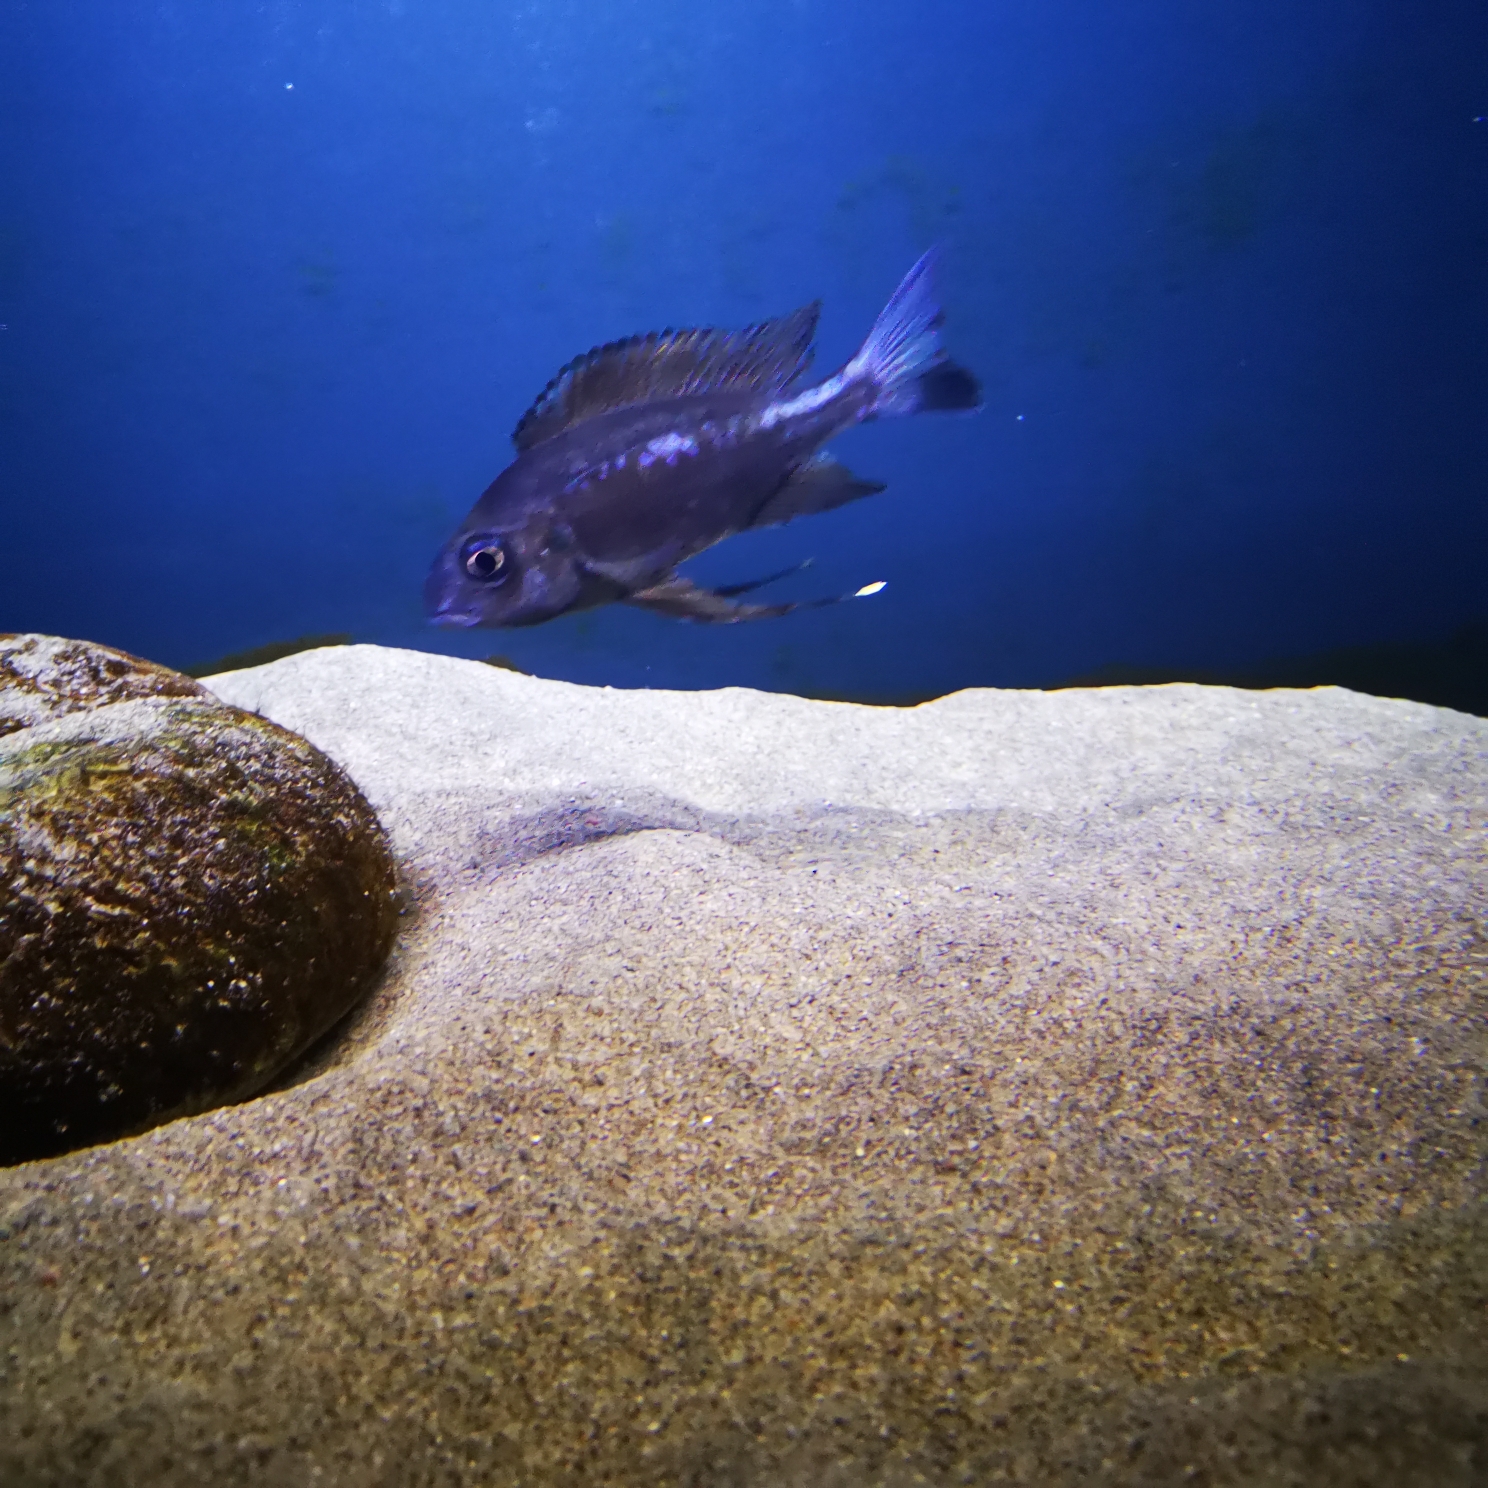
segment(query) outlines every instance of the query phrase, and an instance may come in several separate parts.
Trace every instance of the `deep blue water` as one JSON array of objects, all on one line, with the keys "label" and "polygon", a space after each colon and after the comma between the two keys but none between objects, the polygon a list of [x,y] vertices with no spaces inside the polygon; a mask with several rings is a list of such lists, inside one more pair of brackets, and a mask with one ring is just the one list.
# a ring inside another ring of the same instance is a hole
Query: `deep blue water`
[{"label": "deep blue water", "polygon": [[[725,685],[886,695],[976,684],[1041,684],[1114,662],[1217,668],[1342,645],[1429,638],[1488,610],[1488,10],[1481,0],[1098,0],[748,1],[372,0],[5,0],[0,28],[0,627],[87,636],[177,665],[314,630],[471,655],[504,652],[533,672],[618,685]],[[930,242],[944,244],[948,346],[985,379],[988,406],[973,419],[913,419],[857,430],[833,450],[890,491],[842,511],[722,545],[691,566],[702,579],[738,580],[814,555],[786,593],[828,593],[887,578],[878,598],[748,626],[697,628],[616,606],[529,630],[446,633],[423,625],[419,588],[433,552],[510,455],[509,430],[559,364],[599,341],[667,325],[748,323],[822,295],[821,370],[848,356],[903,271]]]}]

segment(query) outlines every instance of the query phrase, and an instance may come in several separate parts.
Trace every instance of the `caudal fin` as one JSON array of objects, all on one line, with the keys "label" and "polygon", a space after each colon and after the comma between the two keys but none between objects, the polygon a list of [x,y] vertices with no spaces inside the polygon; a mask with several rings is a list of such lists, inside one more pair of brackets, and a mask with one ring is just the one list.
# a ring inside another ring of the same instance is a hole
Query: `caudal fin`
[{"label": "caudal fin", "polygon": [[949,359],[941,347],[938,332],[944,320],[933,281],[938,253],[933,249],[924,254],[903,279],[846,371],[849,375],[869,378],[879,390],[871,412],[882,417],[927,411],[973,411],[982,405],[981,385],[973,374]]}]

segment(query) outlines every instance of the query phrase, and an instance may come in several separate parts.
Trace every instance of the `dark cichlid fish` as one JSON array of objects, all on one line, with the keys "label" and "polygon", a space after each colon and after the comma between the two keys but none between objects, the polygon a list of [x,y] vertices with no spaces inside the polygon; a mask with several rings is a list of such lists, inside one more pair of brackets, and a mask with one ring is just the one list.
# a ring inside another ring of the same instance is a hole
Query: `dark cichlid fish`
[{"label": "dark cichlid fish", "polygon": [[943,318],[933,287],[933,251],[909,271],[856,355],[836,374],[804,390],[793,387],[810,362],[820,303],[735,333],[704,329],[672,331],[610,343],[574,360],[550,383],[515,429],[516,459],[487,489],[433,565],[424,593],[432,621],[455,626],[531,625],[574,610],[619,601],[698,621],[735,621],[783,614],[801,605],[736,603],[732,597],[772,580],[706,590],[677,575],[676,565],[732,534],[828,510],[885,488],[854,476],[820,448],[846,428],[880,416],[979,408],[982,396],[975,376],[946,358],[936,335]]}]

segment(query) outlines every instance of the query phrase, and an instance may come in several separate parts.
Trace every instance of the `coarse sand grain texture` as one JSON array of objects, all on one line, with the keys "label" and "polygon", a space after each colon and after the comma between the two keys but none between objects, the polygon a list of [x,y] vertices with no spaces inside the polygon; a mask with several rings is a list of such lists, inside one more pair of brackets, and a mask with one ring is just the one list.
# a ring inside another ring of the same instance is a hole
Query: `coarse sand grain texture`
[{"label": "coarse sand grain texture", "polygon": [[369,1000],[269,1094],[135,1138],[0,1172],[0,1483],[24,1485],[510,1485],[1287,1484],[1472,1485],[1488,1480],[1488,1217],[1484,1216],[1488,722],[1340,691],[1249,693],[1194,687],[960,694],[907,711],[735,692],[688,694],[585,689],[431,655],[349,646],[209,679],[218,696],[302,733],[348,770],[391,833],[406,907],[390,967]]}]

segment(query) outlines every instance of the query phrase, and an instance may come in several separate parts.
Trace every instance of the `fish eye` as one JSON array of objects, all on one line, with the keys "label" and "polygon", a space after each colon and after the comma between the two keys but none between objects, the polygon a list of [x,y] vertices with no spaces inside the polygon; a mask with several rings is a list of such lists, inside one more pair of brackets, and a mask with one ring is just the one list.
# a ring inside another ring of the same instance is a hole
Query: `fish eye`
[{"label": "fish eye", "polygon": [[466,543],[461,552],[461,561],[465,571],[472,578],[485,583],[497,583],[508,577],[512,566],[506,547],[499,538],[483,537],[473,539]]}]

